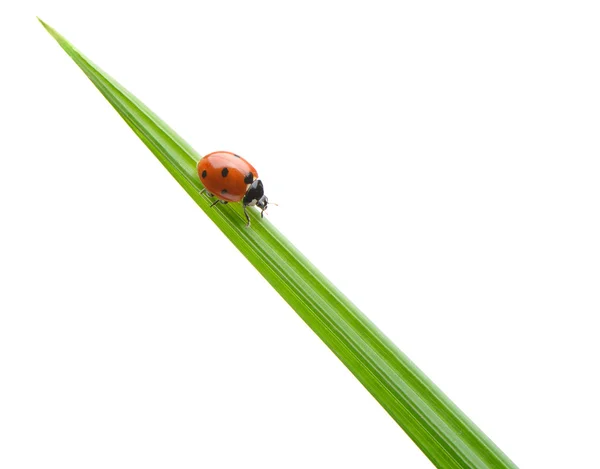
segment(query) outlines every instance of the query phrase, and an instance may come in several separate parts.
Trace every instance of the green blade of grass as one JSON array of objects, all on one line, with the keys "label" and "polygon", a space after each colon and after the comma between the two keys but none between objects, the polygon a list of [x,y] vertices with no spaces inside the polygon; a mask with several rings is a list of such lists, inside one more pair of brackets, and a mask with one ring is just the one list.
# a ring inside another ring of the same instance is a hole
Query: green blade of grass
[{"label": "green blade of grass", "polygon": [[42,24],[170,173],[239,250],[348,368],[438,468],[516,468],[514,464],[380,331],[283,236],[266,220],[259,220],[255,212],[251,209],[252,228],[247,230],[242,210],[229,204],[209,208],[211,202],[198,193],[202,188],[196,172],[196,165],[200,157],[189,145],[142,103],[78,51],[63,37],[40,19]]}]

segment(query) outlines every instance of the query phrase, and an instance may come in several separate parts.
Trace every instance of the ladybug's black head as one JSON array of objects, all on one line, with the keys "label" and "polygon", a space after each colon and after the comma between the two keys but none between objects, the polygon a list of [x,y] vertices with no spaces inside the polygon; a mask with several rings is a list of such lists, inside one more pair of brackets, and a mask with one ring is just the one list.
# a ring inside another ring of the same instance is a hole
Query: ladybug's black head
[{"label": "ladybug's black head", "polygon": [[244,197],[243,202],[243,206],[256,206],[261,209],[261,217],[263,217],[263,213],[266,209],[268,205],[268,199],[264,193],[263,185],[261,180],[257,179],[252,182]]}]

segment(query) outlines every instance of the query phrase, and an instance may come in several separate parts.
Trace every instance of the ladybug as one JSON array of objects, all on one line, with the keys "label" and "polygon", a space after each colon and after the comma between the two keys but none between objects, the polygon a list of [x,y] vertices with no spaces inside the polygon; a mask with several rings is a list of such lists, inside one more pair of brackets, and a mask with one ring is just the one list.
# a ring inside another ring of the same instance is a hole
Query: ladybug
[{"label": "ladybug", "polygon": [[229,202],[242,202],[245,216],[247,221],[246,227],[250,225],[250,218],[246,209],[247,206],[256,206],[261,209],[261,219],[268,204],[268,198],[265,196],[262,181],[258,179],[258,174],[255,168],[243,158],[231,152],[217,151],[204,156],[198,163],[197,168],[198,174],[204,188],[200,193],[207,193],[211,197],[218,198],[211,206],[212,207],[218,203],[225,204]]}]

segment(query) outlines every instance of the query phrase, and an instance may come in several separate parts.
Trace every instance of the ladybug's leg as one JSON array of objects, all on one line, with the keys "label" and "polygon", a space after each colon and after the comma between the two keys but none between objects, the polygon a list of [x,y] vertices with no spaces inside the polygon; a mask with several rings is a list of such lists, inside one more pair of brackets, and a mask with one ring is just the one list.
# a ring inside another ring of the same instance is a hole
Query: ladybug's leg
[{"label": "ladybug's leg", "polygon": [[229,202],[227,201],[223,201],[218,199],[216,200],[212,203],[210,207],[214,207],[216,205],[220,203],[222,204],[226,204]]},{"label": "ladybug's leg", "polygon": [[251,222],[250,223],[250,218],[246,207],[248,206],[245,204],[243,204],[243,208],[244,214],[247,220],[246,227],[249,227]]},{"label": "ladybug's leg", "polygon": [[213,207],[219,203],[223,204],[227,204],[229,202],[227,201],[223,201],[218,199],[216,200],[212,203],[210,207]]}]

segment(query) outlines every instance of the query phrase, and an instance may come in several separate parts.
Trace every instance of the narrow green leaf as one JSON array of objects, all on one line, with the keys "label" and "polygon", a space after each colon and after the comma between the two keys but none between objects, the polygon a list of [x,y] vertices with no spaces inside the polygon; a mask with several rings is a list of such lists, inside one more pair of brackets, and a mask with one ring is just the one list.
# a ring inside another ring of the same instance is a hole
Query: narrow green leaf
[{"label": "narrow green leaf", "polygon": [[196,165],[200,157],[190,146],[141,102],[90,61],[52,28],[40,20],[46,29],[82,70],[138,136],[186,191],[240,251],[349,369],[438,468],[512,468],[516,467],[430,380],[280,233],[266,220],[259,220],[255,211],[251,209],[252,227],[248,230],[239,204],[219,205],[209,210],[210,201],[198,193],[202,188],[196,173]]}]

